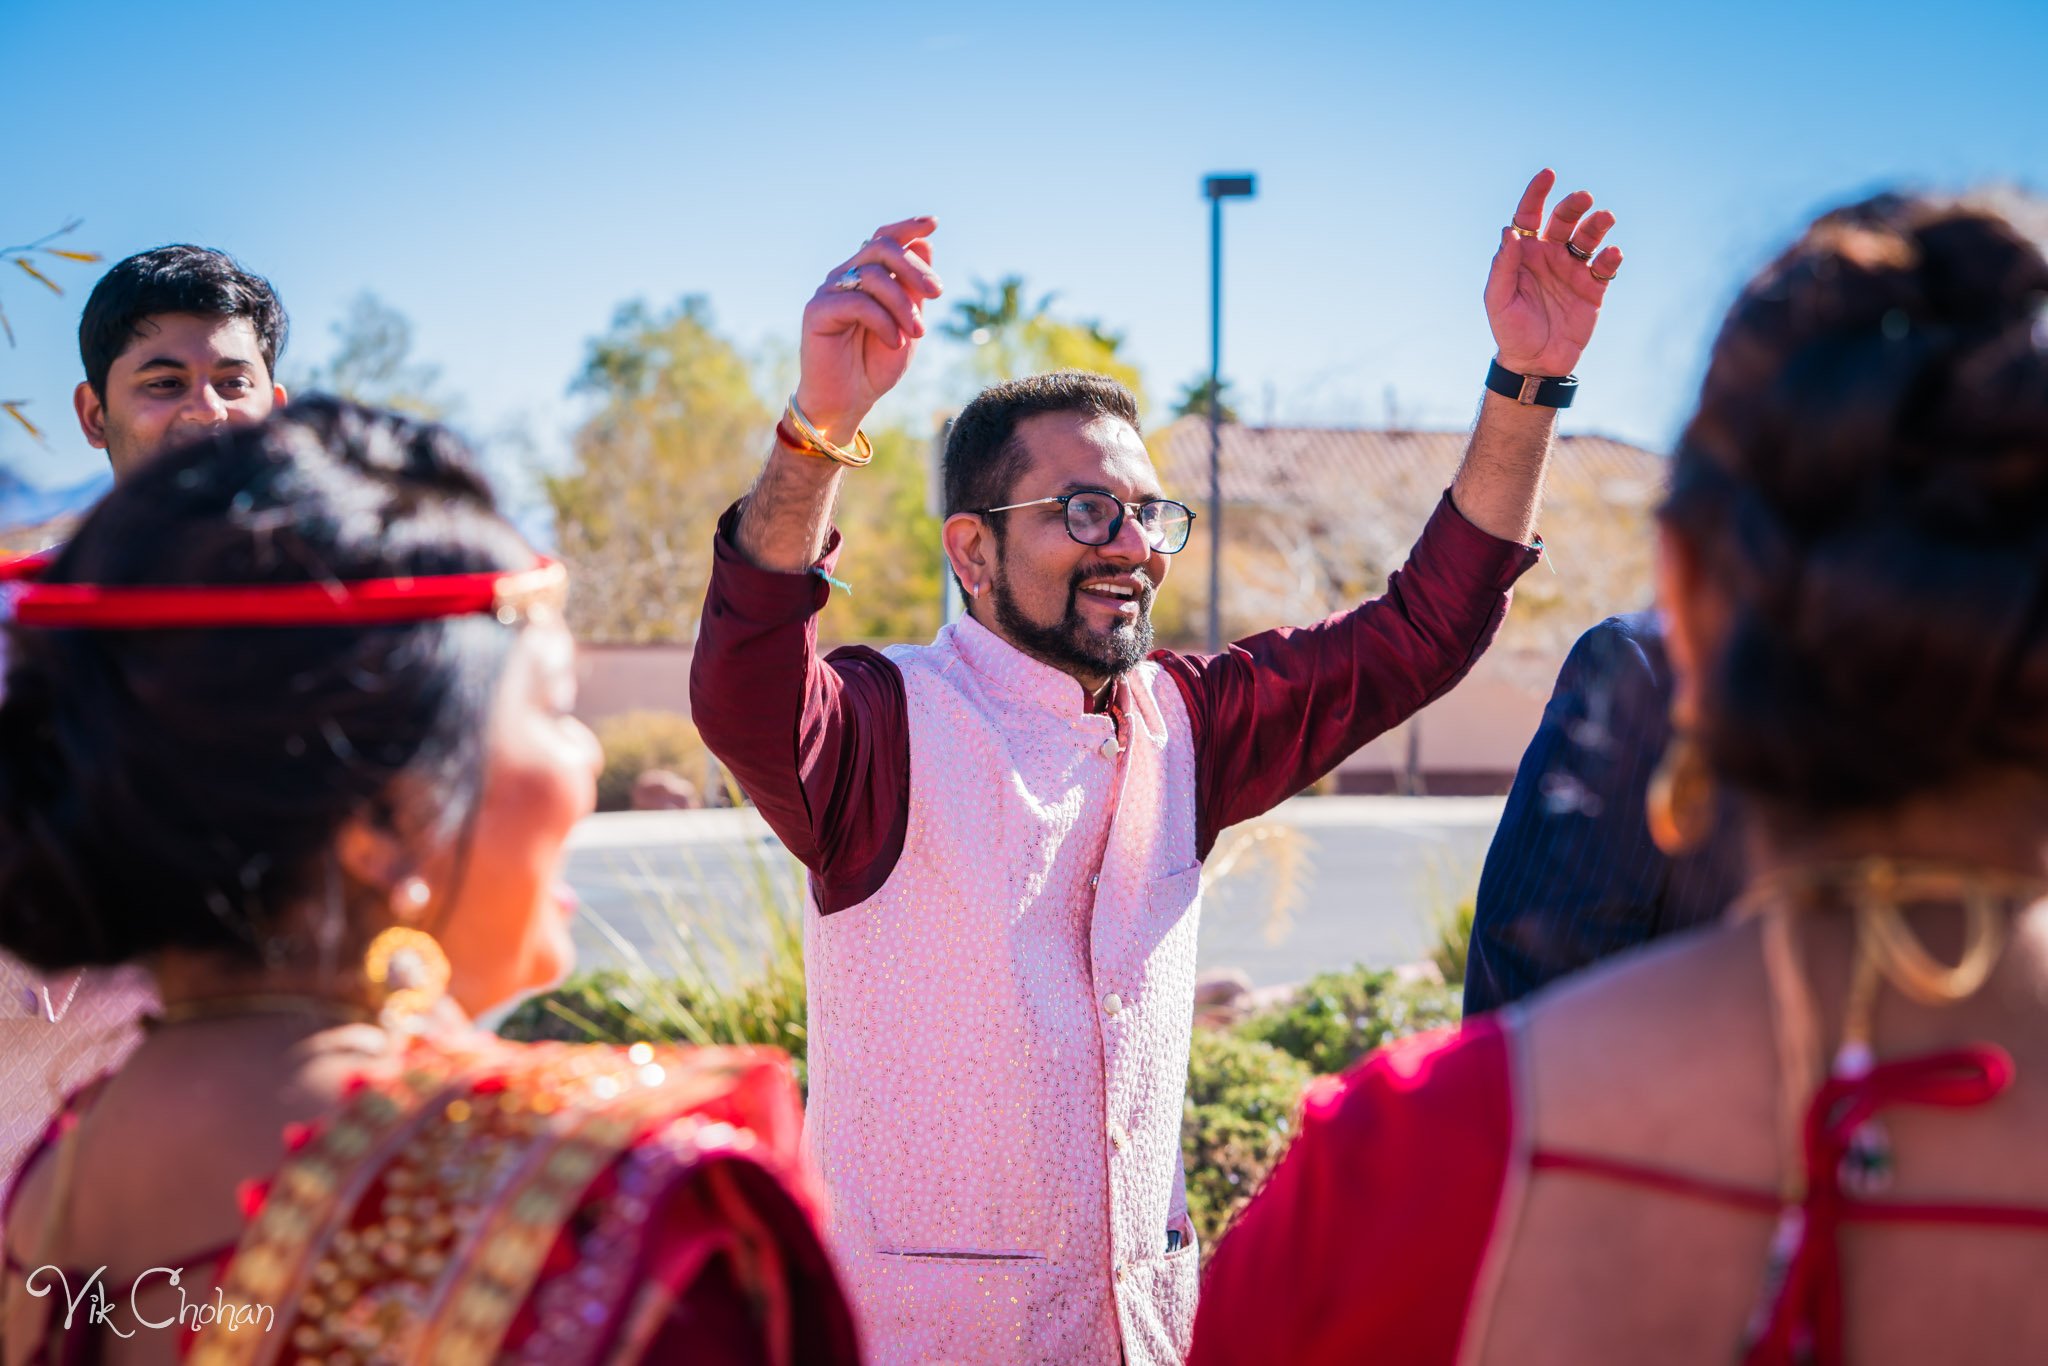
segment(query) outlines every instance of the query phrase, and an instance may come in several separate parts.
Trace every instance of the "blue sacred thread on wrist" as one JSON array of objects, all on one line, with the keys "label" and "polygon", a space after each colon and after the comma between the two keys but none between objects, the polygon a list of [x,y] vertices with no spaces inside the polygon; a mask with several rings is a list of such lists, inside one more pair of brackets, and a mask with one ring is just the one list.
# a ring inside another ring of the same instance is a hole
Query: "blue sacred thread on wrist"
[{"label": "blue sacred thread on wrist", "polygon": [[821,566],[817,566],[811,571],[825,581],[829,586],[837,588],[843,591],[850,597],[853,592],[852,586],[848,582],[835,578],[825,569]]}]

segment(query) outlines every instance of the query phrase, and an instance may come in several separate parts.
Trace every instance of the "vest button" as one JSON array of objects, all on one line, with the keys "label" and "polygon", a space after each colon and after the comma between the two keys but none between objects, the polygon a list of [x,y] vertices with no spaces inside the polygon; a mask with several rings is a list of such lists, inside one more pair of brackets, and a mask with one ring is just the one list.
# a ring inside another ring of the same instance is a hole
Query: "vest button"
[{"label": "vest button", "polygon": [[1114,759],[1121,751],[1122,747],[1118,739],[1114,735],[1104,740],[1100,748],[1100,753],[1106,758]]},{"label": "vest button", "polygon": [[1112,992],[1103,998],[1102,1007],[1106,1014],[1113,1016],[1119,1014],[1123,1007],[1123,1003],[1119,994]]},{"label": "vest button", "polygon": [[1091,875],[1089,882],[1089,889],[1094,890],[1099,888],[1100,874]]},{"label": "vest button", "polygon": [[1109,1130],[1109,1137],[1113,1147],[1119,1151],[1126,1147],[1129,1140],[1128,1132],[1120,1126],[1112,1125]]}]

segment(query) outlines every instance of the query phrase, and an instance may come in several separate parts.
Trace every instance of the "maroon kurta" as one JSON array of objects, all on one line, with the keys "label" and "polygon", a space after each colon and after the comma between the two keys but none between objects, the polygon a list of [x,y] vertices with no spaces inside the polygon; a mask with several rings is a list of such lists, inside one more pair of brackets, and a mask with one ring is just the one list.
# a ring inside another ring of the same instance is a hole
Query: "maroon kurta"
[{"label": "maroon kurta", "polygon": [[[1272,808],[1457,684],[1492,639],[1507,608],[1510,587],[1537,559],[1540,550],[1497,538],[1468,523],[1446,494],[1385,594],[1308,627],[1274,629],[1235,642],[1221,655],[1190,655],[1161,649],[1152,656],[1179,685],[1192,721],[1199,784],[1196,853],[1205,858],[1221,830]],[[910,744],[903,682],[895,665],[874,649],[848,646],[819,659],[815,621],[831,590],[823,577],[837,561],[838,532],[812,573],[777,573],[752,566],[733,545],[737,506],[720,521],[712,576],[691,671],[691,702],[698,729],[788,848],[811,870],[822,914],[857,905],[883,887],[903,849],[910,793]]]}]

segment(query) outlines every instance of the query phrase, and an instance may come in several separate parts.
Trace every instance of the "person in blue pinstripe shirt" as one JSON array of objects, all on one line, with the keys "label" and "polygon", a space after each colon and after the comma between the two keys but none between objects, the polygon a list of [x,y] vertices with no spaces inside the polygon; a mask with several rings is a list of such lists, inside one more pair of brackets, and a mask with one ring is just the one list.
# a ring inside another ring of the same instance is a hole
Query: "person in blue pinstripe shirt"
[{"label": "person in blue pinstripe shirt", "polygon": [[1742,885],[1738,824],[1723,803],[1711,834],[1690,853],[1671,859],[1653,843],[1646,820],[1645,791],[1669,740],[1672,678],[1656,613],[1611,617],[1583,634],[1567,657],[1540,725],[1520,765],[1481,875],[1466,975],[1463,1007],[1469,1016],[1513,1001],[1570,972],[1665,935],[1718,918]]}]

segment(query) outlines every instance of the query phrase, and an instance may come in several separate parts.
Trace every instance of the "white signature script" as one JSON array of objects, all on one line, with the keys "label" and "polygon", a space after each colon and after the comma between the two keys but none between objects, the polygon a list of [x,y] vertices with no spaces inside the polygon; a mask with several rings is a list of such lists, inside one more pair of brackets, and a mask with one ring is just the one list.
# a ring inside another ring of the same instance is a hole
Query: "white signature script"
[{"label": "white signature script", "polygon": [[[232,1332],[251,1326],[267,1332],[274,1326],[274,1311],[270,1305],[230,1304],[217,1286],[211,1300],[190,1300],[181,1284],[182,1269],[156,1266],[138,1275],[130,1293],[139,1293],[150,1277],[165,1276],[170,1286],[178,1290],[180,1308],[175,1316],[156,1321],[130,1309],[129,1314],[139,1326],[159,1331],[177,1324],[196,1329],[219,1323]],[[30,1294],[41,1299],[61,1290],[66,1303],[64,1327],[68,1332],[82,1307],[89,1326],[103,1327],[123,1339],[134,1337],[139,1328],[122,1329],[111,1317],[122,1308],[104,1286],[106,1266],[94,1271],[74,1292],[63,1269],[49,1264],[31,1271],[24,1282]]]}]

